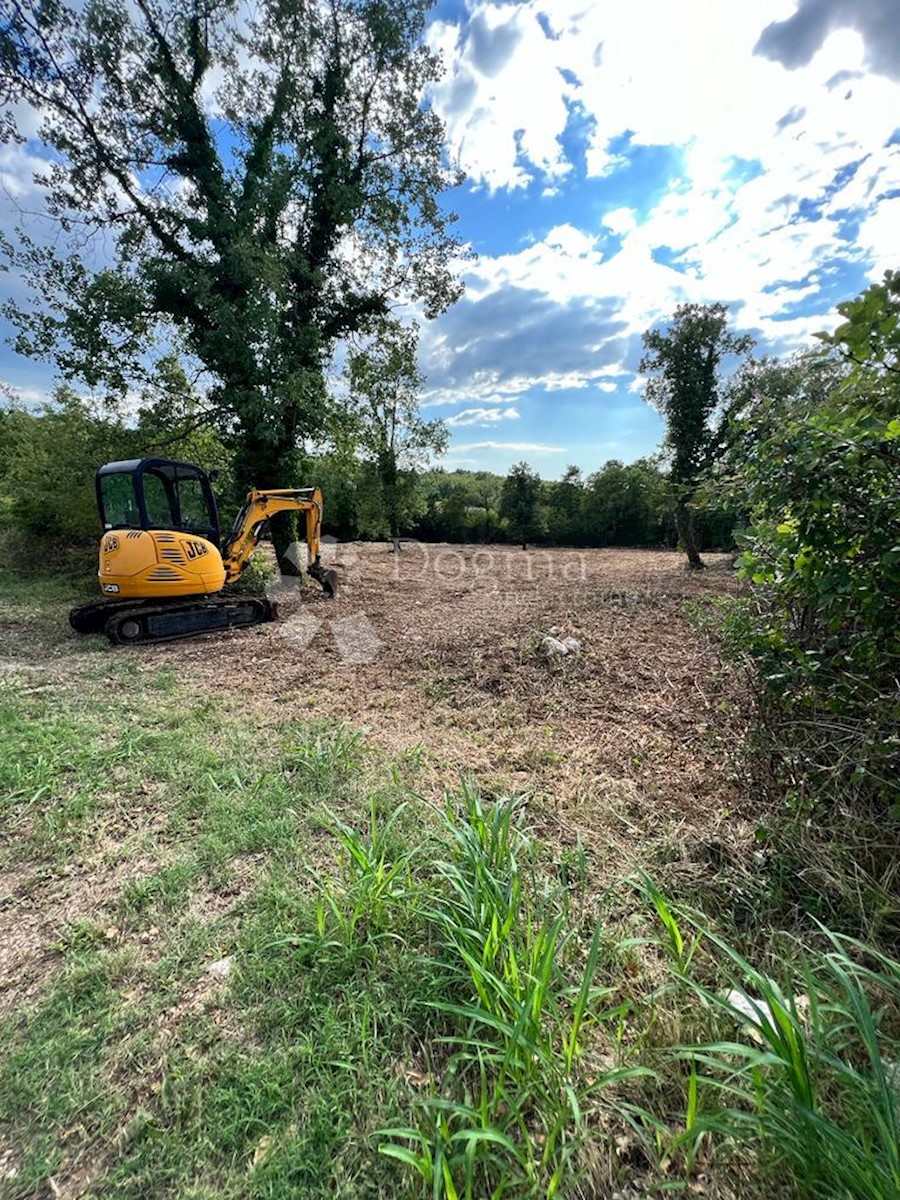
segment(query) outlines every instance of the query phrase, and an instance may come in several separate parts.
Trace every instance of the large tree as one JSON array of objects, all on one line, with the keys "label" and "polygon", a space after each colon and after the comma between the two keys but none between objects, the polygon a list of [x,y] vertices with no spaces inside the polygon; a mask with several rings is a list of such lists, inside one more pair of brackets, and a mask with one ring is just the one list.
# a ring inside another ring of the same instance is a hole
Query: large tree
[{"label": "large tree", "polygon": [[407,522],[418,485],[417,472],[423,469],[433,457],[445,451],[448,439],[446,427],[441,420],[424,420],[419,413],[419,394],[423,381],[416,359],[417,328],[392,320],[377,322],[367,346],[350,353],[347,372],[360,454],[373,467],[378,486],[377,507],[392,539],[395,551],[399,551],[401,526]]},{"label": "large tree", "polygon": [[744,357],[753,349],[753,340],[748,334],[736,334],[728,328],[729,313],[726,304],[686,304],[679,306],[667,328],[647,330],[643,335],[644,353],[639,366],[640,372],[646,375],[645,396],[665,417],[667,426],[666,442],[671,458],[670,476],[673,492],[675,518],[680,540],[692,568],[703,568],[694,526],[693,507],[698,487],[714,460],[721,438],[713,419],[720,406],[723,381],[721,370],[723,359]]},{"label": "large tree", "polygon": [[541,533],[539,506],[541,491],[541,477],[530,469],[528,463],[522,462],[513,466],[504,480],[501,496],[500,515],[507,520],[511,536],[522,545],[522,550],[527,550],[527,544]]},{"label": "large tree", "polygon": [[[296,485],[302,442],[322,439],[328,428],[323,368],[333,344],[379,314],[397,297],[421,302],[428,317],[442,311],[459,293],[450,268],[457,246],[437,197],[456,178],[443,163],[441,123],[424,96],[440,65],[421,40],[429,0],[260,0],[249,9],[235,0],[88,0],[69,7],[57,0],[8,0],[0,27],[0,102],[5,135],[21,138],[16,119],[39,120],[39,138],[49,152],[44,179],[47,213],[73,238],[64,254],[22,235],[7,254],[31,282],[35,304],[14,309],[22,350],[55,358],[65,376],[123,391],[155,346],[178,346],[207,370],[209,411],[233,439],[239,483],[266,486]],[[282,561],[292,533],[285,522],[273,532]]]}]

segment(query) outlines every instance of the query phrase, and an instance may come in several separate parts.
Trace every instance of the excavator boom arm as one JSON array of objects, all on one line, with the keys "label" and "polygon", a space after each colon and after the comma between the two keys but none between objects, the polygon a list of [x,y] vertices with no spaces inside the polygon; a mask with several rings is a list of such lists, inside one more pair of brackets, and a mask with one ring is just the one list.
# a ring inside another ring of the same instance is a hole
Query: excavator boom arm
[{"label": "excavator boom arm", "polygon": [[239,578],[249,561],[257,545],[266,521],[279,512],[305,512],[307,555],[307,572],[326,586],[326,591],[334,591],[323,580],[324,572],[319,562],[321,524],[323,508],[322,494],[319,488],[296,489],[252,490],[248,495],[222,548],[223,565],[226,571],[226,581],[230,583]]}]

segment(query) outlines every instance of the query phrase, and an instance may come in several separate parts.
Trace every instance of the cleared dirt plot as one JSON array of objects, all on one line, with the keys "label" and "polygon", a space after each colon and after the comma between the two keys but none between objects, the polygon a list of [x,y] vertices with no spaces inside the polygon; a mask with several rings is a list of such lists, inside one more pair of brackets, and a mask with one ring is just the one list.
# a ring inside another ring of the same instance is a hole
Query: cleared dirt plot
[{"label": "cleared dirt plot", "polygon": [[[550,863],[582,863],[584,906],[638,866],[669,885],[722,871],[753,838],[732,773],[744,718],[740,684],[688,612],[738,588],[729,557],[710,556],[706,572],[688,573],[675,553],[407,545],[398,556],[379,543],[333,548],[343,588],[333,603],[314,587],[278,589],[279,621],[247,631],[132,650],[74,636],[65,626],[67,598],[12,589],[0,610],[0,696],[5,728],[1,789],[7,794],[0,865],[0,1014],[5,1014],[9,1053],[0,1069],[0,1109],[11,1123],[0,1137],[0,1194],[11,1196],[356,1196],[393,1194],[389,1161],[376,1152],[376,1127],[394,1123],[439,1079],[442,1052],[417,1033],[408,998],[438,986],[421,978],[422,954],[395,950],[402,937],[393,923],[377,942],[384,979],[364,957],[356,984],[328,958],[341,938],[327,940],[313,963],[297,930],[328,925],[315,893],[337,871],[335,829],[368,830],[370,849],[386,826],[408,846],[432,833],[446,795],[471,778],[486,805],[507,794],[522,797],[519,817]],[[572,1177],[593,1179],[583,1195],[614,1195],[624,1179],[653,1172],[626,1129],[611,1126],[582,1141]],[[615,1037],[594,1044],[594,1076],[615,1062]],[[548,651],[547,636],[580,644],[565,656]],[[625,968],[618,960],[609,977],[615,990]],[[346,1043],[361,1021],[363,1043]]]},{"label": "cleared dirt plot", "polygon": [[[320,715],[365,726],[371,738],[392,752],[427,746],[433,785],[473,771],[483,786],[527,794],[537,815],[562,842],[580,836],[601,858],[652,840],[659,829],[708,830],[739,803],[728,779],[728,734],[739,729],[741,717],[732,682],[709,642],[692,629],[686,606],[737,590],[729,556],[711,556],[705,573],[688,572],[677,553],[616,550],[529,550],[408,544],[398,557],[383,545],[355,544],[337,554],[344,586],[333,604],[310,592],[302,606],[289,594],[280,602],[281,623],[218,641],[171,644],[140,655],[141,670],[173,667],[192,689],[235,689],[262,718],[273,711]],[[581,651],[561,658],[548,655],[542,639],[551,631],[580,641]]]},{"label": "cleared dirt plot", "polygon": [[[741,713],[735,686],[710,643],[690,627],[687,606],[737,589],[729,556],[710,556],[706,573],[689,572],[674,553],[618,550],[530,550],[406,543],[399,557],[382,544],[356,543],[340,547],[334,556],[343,581],[339,600],[327,601],[315,587],[277,588],[281,620],[255,629],[134,650],[107,648],[103,639],[78,639],[66,629],[64,605],[6,607],[0,651],[7,675],[21,676],[30,695],[102,686],[105,663],[134,678],[165,672],[194,702],[229,697],[245,715],[248,740],[266,726],[294,718],[348,722],[390,753],[425,752],[418,786],[435,794],[470,772],[492,792],[512,791],[526,796],[545,833],[566,845],[580,837],[600,861],[644,858],[658,834],[715,838],[719,823],[734,838],[739,797],[729,781],[728,731],[740,732]],[[580,641],[581,651],[564,657],[548,656],[543,640],[550,631]],[[17,930],[5,942],[7,954],[15,955]]]}]

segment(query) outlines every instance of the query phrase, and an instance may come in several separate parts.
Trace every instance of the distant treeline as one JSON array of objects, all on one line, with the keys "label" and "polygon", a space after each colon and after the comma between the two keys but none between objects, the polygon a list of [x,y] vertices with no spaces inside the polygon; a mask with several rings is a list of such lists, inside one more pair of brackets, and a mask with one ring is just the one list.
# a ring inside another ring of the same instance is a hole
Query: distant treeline
[{"label": "distant treeline", "polygon": [[[92,409],[70,391],[61,388],[53,403],[38,413],[13,405],[0,409],[0,530],[55,542],[74,551],[92,550],[99,531],[94,494],[94,471],[105,461],[157,453],[199,462],[205,469],[218,471],[216,487],[226,525],[241,502],[229,450],[216,433],[206,426],[192,428],[189,413],[182,423],[185,433],[173,433],[165,411],[150,406],[141,410],[136,424]],[[654,460],[644,459],[627,466],[614,460],[587,477],[576,467],[569,467],[560,481],[542,481],[522,463],[512,472],[524,473],[534,499],[528,514],[527,541],[543,545],[675,547],[677,540],[666,473]],[[489,471],[435,470],[404,473],[402,535],[428,541],[467,542],[521,541],[523,529],[504,497],[505,478]],[[376,466],[349,456],[327,454],[307,459],[301,480],[259,479],[259,486],[319,484],[325,494],[325,531],[342,540],[388,538],[390,529]],[[730,547],[735,520],[732,512],[716,508],[700,514],[699,525],[704,548]]]},{"label": "distant treeline", "polygon": [[[628,465],[612,459],[596,472],[586,475],[576,466],[569,466],[559,481],[537,480],[536,501],[526,541],[533,544],[584,547],[622,546],[675,548],[678,540],[667,473],[655,460],[645,458]],[[498,543],[522,541],[514,516],[507,515],[504,499],[505,477],[488,471],[432,469],[418,474],[404,529],[405,535],[426,541]],[[316,478],[326,495],[326,528],[341,539],[377,539],[388,535],[379,511],[377,478],[364,464],[349,470],[325,456],[315,463]],[[731,548],[736,518],[732,509],[711,508],[698,515],[698,528],[703,549]],[[524,463],[513,470],[528,470]]]}]

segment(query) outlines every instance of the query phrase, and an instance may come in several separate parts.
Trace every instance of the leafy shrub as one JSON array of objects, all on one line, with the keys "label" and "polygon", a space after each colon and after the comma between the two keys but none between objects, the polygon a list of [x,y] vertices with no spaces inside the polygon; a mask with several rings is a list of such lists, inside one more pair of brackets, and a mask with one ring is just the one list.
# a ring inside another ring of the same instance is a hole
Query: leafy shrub
[{"label": "leafy shrub", "polygon": [[53,403],[37,415],[20,408],[4,409],[0,429],[1,464],[0,469],[0,490],[5,523],[19,533],[44,539],[53,538],[64,544],[95,544],[100,533],[94,482],[97,467],[106,461],[132,457],[137,453],[135,431],[126,429],[120,422],[90,413],[81,400],[67,389],[59,389]]},{"label": "leafy shrub", "polygon": [[80,565],[89,564],[92,571],[101,530],[96,501],[95,473],[103,463],[155,454],[196,461],[206,469],[227,467],[227,454],[221,441],[207,427],[179,433],[175,427],[184,415],[171,405],[141,408],[137,425],[127,424],[119,415],[102,410],[67,387],[59,387],[51,401],[35,413],[14,402],[0,409],[0,526],[15,538],[27,539],[41,550],[30,554],[31,561],[58,560],[74,552]]},{"label": "leafy shrub", "polygon": [[[743,572],[755,585],[753,599],[733,616],[729,635],[758,661],[768,704],[776,710],[783,745],[790,748],[793,776],[834,797],[861,791],[885,808],[890,802],[900,761],[898,667],[900,648],[900,381],[890,355],[900,359],[900,282],[892,279],[842,308],[849,319],[831,340],[853,356],[854,363],[837,370],[834,359],[793,364],[757,372],[755,393],[739,419],[732,457],[735,487],[750,512],[751,526],[744,537]],[[878,343],[859,334],[876,310],[881,314]],[[814,385],[817,373],[826,377],[826,390]]]},{"label": "leafy shrub", "polygon": [[277,569],[265,549],[259,548],[254,552],[238,580],[231,586],[231,590],[240,594],[263,594],[267,589],[278,577]]}]

